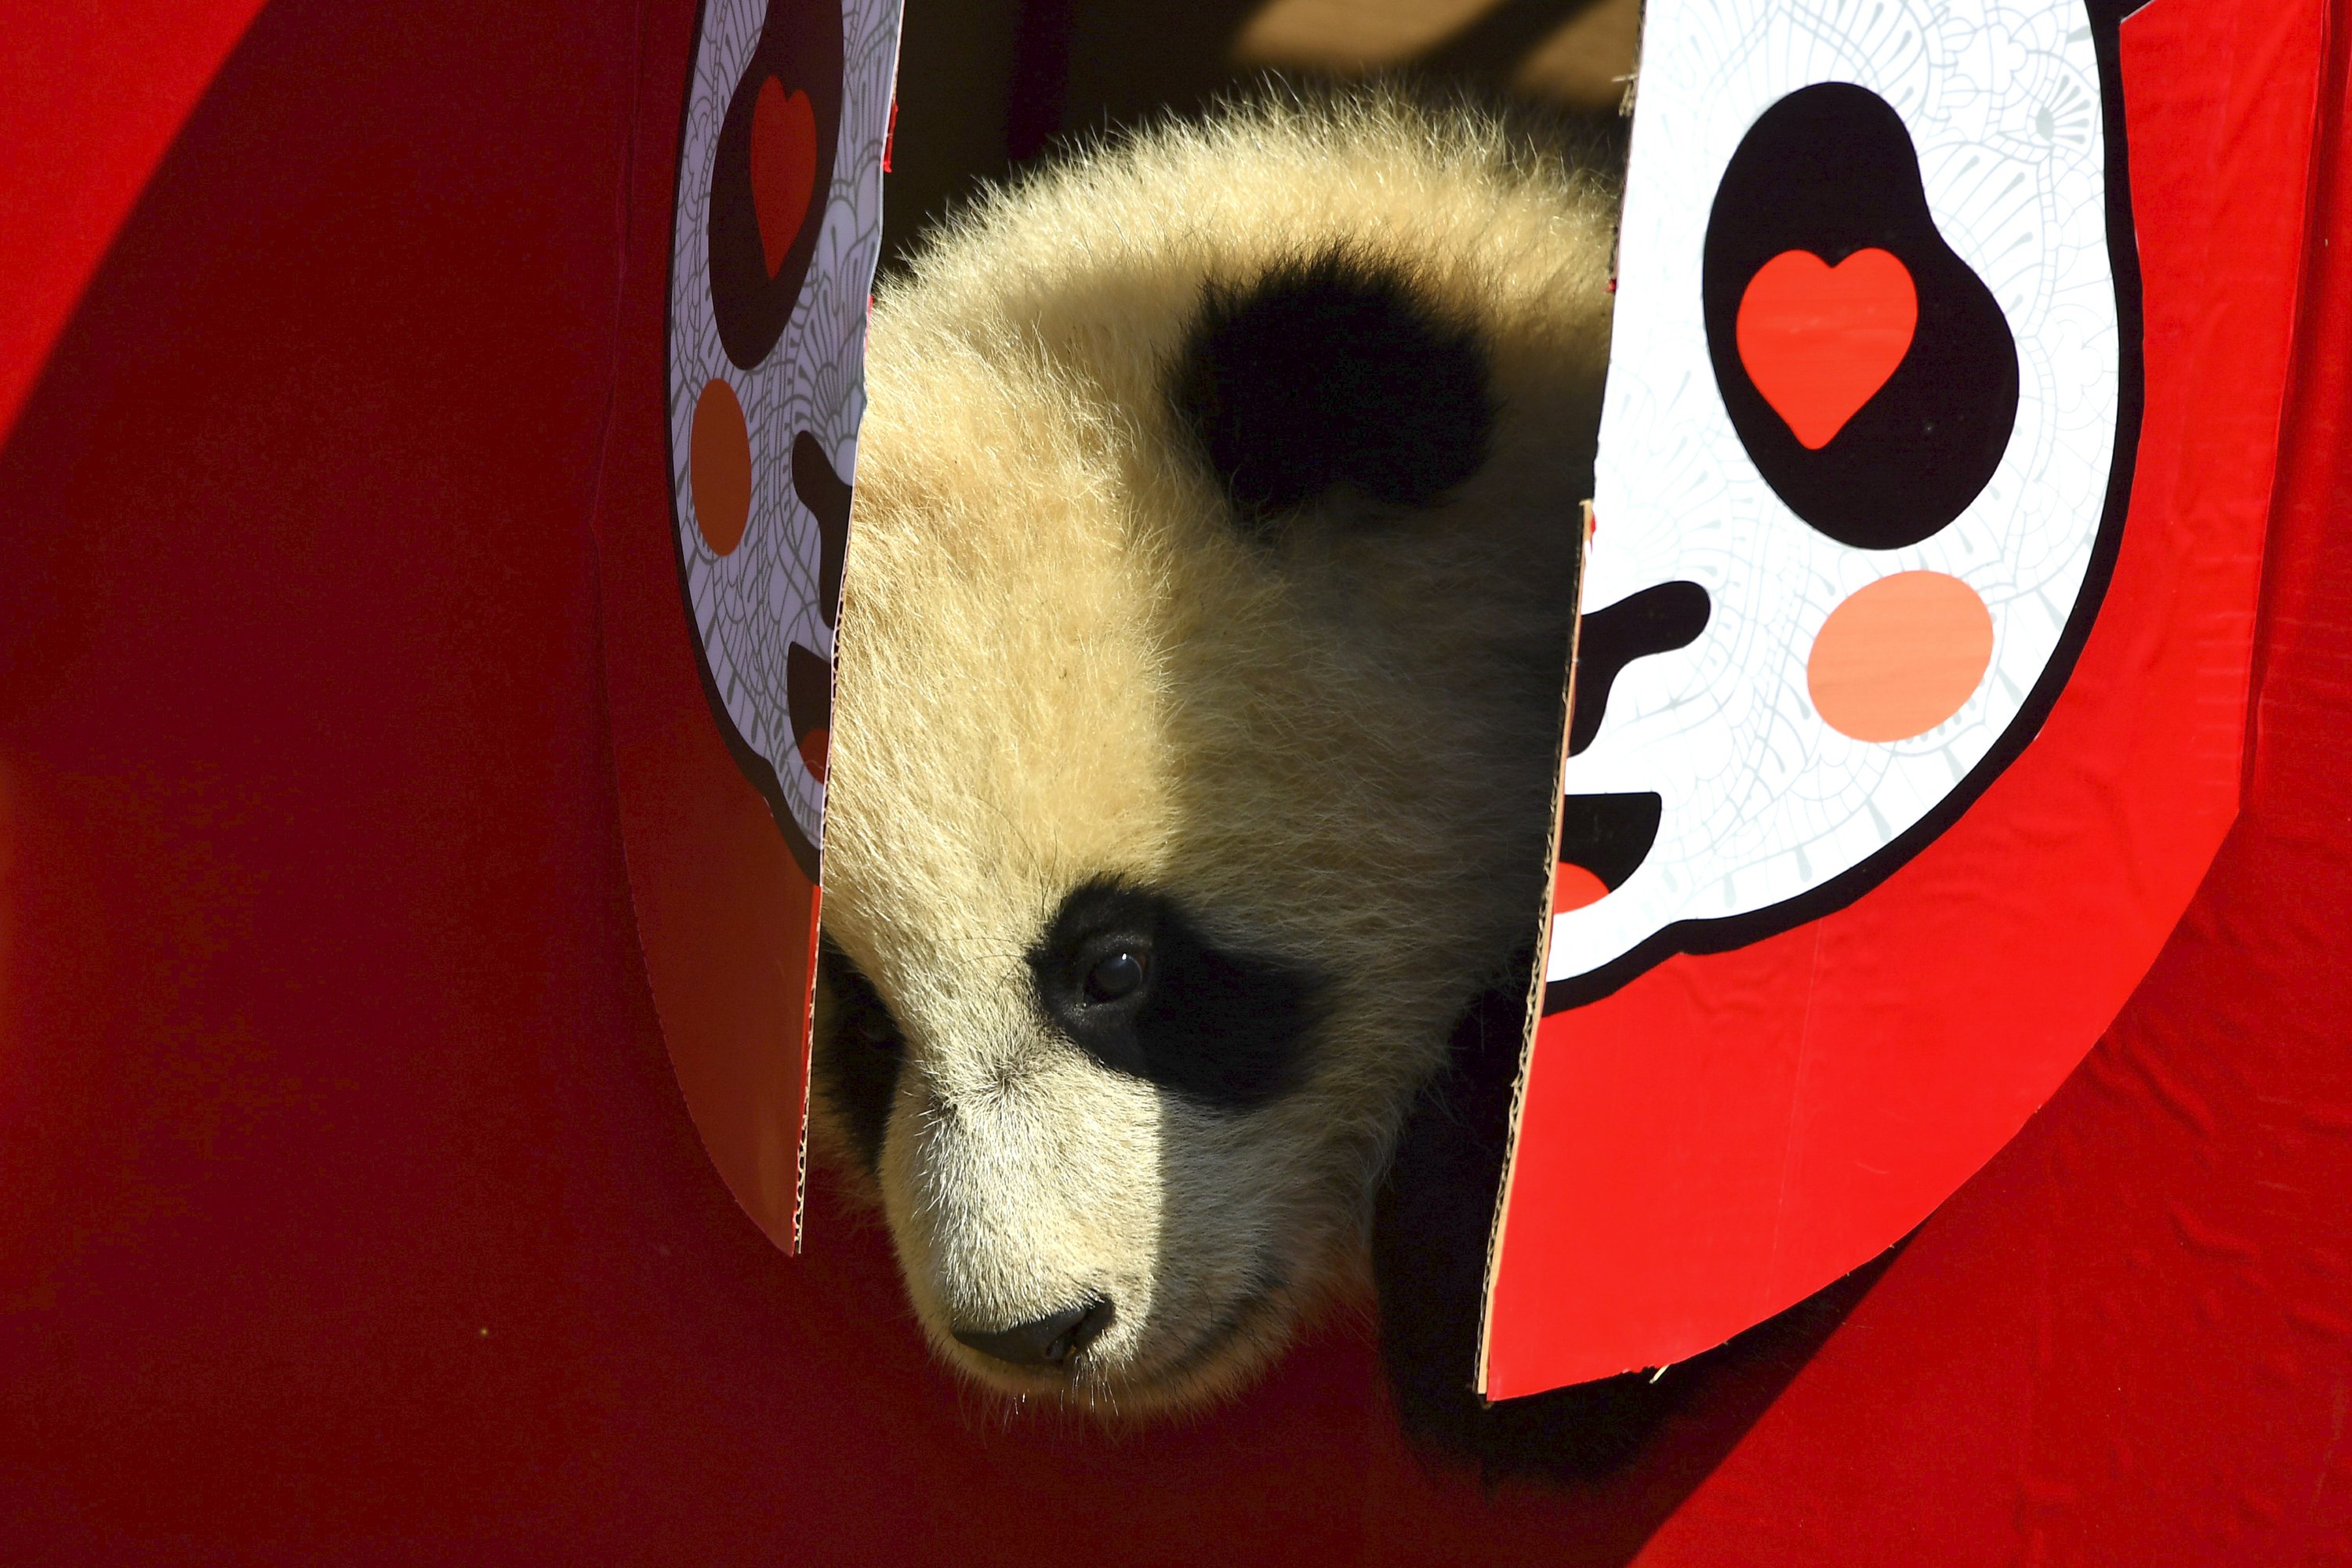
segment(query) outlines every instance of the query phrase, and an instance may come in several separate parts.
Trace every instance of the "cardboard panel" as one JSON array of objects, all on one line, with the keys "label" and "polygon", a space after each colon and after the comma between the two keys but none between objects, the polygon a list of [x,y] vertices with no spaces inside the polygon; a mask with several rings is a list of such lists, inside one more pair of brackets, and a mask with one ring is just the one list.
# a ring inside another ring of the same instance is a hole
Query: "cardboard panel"
[{"label": "cardboard panel", "polygon": [[[1589,650],[1629,589],[1685,575],[1714,598],[1704,633],[1638,658],[1620,674],[1566,788],[1667,795],[1654,848],[1610,896],[1558,916],[1491,1286],[1483,1386],[1499,1397],[1683,1359],[1814,1292],[1906,1234],[2023,1124],[2114,1017],[2181,914],[2236,811],[2255,607],[2304,236],[2317,18],[2231,22],[2282,42],[2260,54],[2168,0],[2122,24],[2102,5],[1939,9],[1937,24],[1693,0],[1650,8],[1579,700],[1599,698]],[[1946,256],[1914,212],[1858,216],[1801,190],[1775,205],[1742,183],[1895,178],[1801,156],[1805,135],[1849,150],[1898,104]],[[1932,428],[1998,416],[1997,462],[1945,495]],[[1808,389],[1801,353],[1774,338],[1773,310],[1795,318],[1860,378]],[[1868,334],[1890,330],[1952,364],[1911,388]],[[1882,309],[1861,270],[1875,257],[1905,285],[1880,237],[1919,279]],[[1971,325],[1966,272],[1986,282],[2001,315]],[[1806,216],[1842,229],[1811,256],[1799,230]],[[2000,370],[2013,376],[2014,403],[1976,406]],[[1867,426],[1879,398],[1910,399],[1885,430]],[[1949,652],[1969,666],[1948,693],[1934,661]]]},{"label": "cardboard panel", "polygon": [[615,752],[639,925],[674,1066],[706,1145],[739,1200],[777,1245],[796,1251],[800,1239],[824,787],[834,647],[859,418],[866,300],[880,247],[880,189],[898,37],[896,0],[710,0],[699,13],[672,198],[667,342],[671,506],[607,506],[598,514]]}]

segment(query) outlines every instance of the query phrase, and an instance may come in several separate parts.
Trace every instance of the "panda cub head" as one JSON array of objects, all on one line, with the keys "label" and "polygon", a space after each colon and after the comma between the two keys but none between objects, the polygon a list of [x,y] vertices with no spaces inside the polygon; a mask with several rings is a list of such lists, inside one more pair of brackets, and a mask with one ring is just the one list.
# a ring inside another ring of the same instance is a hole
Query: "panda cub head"
[{"label": "panda cub head", "polygon": [[832,753],[818,1053],[820,1124],[842,1162],[871,1176],[918,1315],[940,1353],[988,1387],[1129,1415],[1213,1398],[1265,1365],[1313,1308],[1364,1288],[1373,1200],[1414,1097],[1440,1068],[1456,1020],[1496,985],[1522,994],[1539,908],[1573,583],[1606,353],[1611,198],[1604,182],[1519,143],[1496,121],[1383,97],[1234,109],[1207,126],[1160,128],[997,195],[955,226],[876,302]]}]

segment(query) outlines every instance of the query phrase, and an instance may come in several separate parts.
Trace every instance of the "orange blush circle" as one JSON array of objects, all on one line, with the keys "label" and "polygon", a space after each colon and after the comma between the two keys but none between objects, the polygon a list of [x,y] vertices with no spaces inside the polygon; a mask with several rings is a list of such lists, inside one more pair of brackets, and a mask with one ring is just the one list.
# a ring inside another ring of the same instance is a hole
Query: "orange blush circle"
[{"label": "orange blush circle", "polygon": [[698,396],[692,423],[689,447],[689,483],[698,528],[709,549],[725,557],[740,544],[747,525],[752,488],[751,457],[745,416],[733,389],[721,378],[709,381]]},{"label": "orange blush circle", "polygon": [[1808,661],[1809,693],[1823,722],[1843,734],[1864,742],[1893,742],[1922,735],[1955,715],[1981,683],[1991,658],[1994,629],[1989,610],[1977,592],[1956,577],[1926,570],[1895,574],[1867,585],[1836,606],[1817,636]]}]

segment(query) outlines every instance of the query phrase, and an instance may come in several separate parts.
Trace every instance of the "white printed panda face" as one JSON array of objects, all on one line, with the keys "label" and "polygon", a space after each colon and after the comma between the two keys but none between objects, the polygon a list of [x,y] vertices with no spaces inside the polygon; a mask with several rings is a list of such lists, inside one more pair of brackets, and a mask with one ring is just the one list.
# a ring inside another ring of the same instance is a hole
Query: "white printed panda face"
[{"label": "white printed panda face", "polygon": [[1603,419],[1548,978],[1551,1010],[1601,995],[1670,952],[1737,947],[1850,901],[1942,831],[2032,737],[2087,635],[2120,531],[2136,399],[2110,247],[2122,206],[2109,193],[2100,65],[2083,0],[1902,0],[1840,12],[1724,0],[1651,0],[1619,262],[1620,290]]},{"label": "white printed panda face", "polygon": [[668,355],[674,489],[682,584],[692,612],[709,696],[743,772],[761,792],[805,875],[816,877],[833,681],[832,660],[857,429],[864,407],[861,365],[869,287],[879,249],[879,158],[890,103],[897,6],[877,0],[709,0],[701,17],[681,149],[672,265]]}]

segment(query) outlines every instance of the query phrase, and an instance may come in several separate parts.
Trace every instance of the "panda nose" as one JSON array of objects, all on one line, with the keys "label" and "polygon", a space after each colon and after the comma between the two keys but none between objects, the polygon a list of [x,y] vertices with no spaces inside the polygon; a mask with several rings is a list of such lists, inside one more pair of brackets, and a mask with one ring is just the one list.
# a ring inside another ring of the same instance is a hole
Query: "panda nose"
[{"label": "panda nose", "polygon": [[959,1342],[996,1359],[1019,1366],[1060,1367],[1094,1341],[1113,1321],[1115,1314],[1108,1300],[1094,1300],[1067,1310],[1002,1330],[985,1331],[957,1328],[951,1331]]}]

